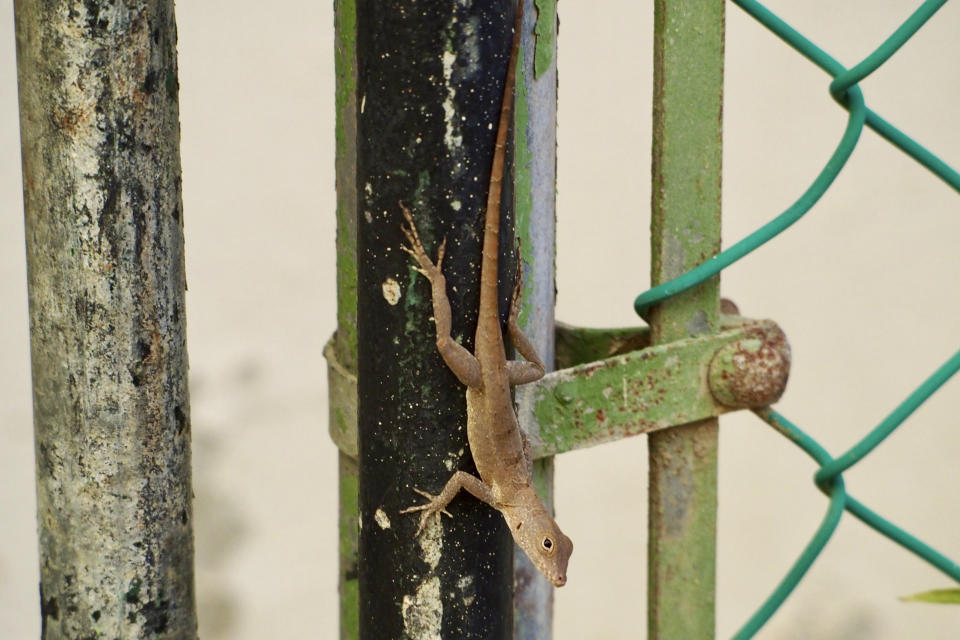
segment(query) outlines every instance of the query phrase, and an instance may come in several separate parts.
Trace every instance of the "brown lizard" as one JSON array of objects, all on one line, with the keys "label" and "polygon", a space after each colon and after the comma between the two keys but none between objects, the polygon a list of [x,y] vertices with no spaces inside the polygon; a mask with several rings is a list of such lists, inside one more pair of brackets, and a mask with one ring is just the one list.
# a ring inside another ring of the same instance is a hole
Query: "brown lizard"
[{"label": "brown lizard", "polygon": [[535,492],[531,475],[532,462],[526,435],[520,429],[510,390],[511,385],[526,384],[544,376],[545,365],[518,326],[519,300],[522,285],[521,264],[513,293],[507,327],[512,344],[526,360],[507,361],[498,311],[498,264],[501,197],[506,141],[513,103],[515,76],[522,20],[522,0],[518,8],[492,164],[485,219],[480,281],[479,315],[473,354],[451,337],[451,309],[441,268],[445,250],[445,240],[440,244],[435,265],[428,256],[421,242],[410,209],[399,203],[408,225],[402,228],[409,245],[402,247],[419,263],[417,270],[431,282],[437,347],[448,367],[466,387],[468,441],[480,478],[459,470],[454,473],[438,496],[413,488],[430,502],[405,509],[401,513],[423,511],[417,531],[418,535],[430,517],[446,512],[445,508],[461,488],[502,513],[515,540],[539,570],[557,587],[565,585],[567,565],[573,548],[572,542],[560,529]]}]

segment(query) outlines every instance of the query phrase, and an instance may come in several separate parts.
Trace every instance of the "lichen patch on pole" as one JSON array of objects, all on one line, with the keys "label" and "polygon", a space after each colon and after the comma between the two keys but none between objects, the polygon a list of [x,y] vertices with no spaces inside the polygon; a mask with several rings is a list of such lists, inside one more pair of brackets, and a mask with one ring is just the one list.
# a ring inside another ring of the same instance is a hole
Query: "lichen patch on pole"
[{"label": "lichen patch on pole", "polygon": [[15,7],[30,310],[43,626],[43,638],[191,638],[196,636],[190,468],[190,426],[187,381],[176,35],[172,0],[103,4],[86,2],[17,0]]}]

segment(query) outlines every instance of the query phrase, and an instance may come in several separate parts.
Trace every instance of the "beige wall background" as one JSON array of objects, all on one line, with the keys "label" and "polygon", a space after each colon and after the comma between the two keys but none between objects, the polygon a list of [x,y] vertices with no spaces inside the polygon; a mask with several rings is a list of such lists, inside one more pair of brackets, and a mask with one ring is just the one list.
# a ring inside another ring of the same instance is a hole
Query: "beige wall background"
[{"label": "beige wall background", "polygon": [[[336,452],[328,437],[324,344],[334,327],[333,55],[331,3],[181,0],[177,5],[196,504],[197,572],[201,635],[205,640],[336,636]],[[794,229],[723,273],[723,290],[748,316],[775,318],[790,338],[794,359],[789,389],[778,408],[837,455],[855,443],[960,345],[960,196],[868,130],[849,163],[823,200]],[[648,285],[652,3],[617,0],[595,3],[561,2],[558,221],[558,319],[594,327],[637,324],[631,299]],[[728,8],[724,176],[724,243],[726,247],[787,207],[807,187],[839,141],[847,116],[827,95],[828,77],[730,4]],[[30,382],[12,10],[0,14],[0,638],[39,637]],[[556,593],[556,640],[645,637],[646,442],[638,439],[565,455],[557,463],[557,502],[561,520],[577,546],[567,586]],[[717,637],[729,637],[773,589],[817,527],[828,504],[811,483],[815,465],[798,449],[749,414],[724,417],[721,427]],[[804,581],[758,637],[766,639],[948,639],[960,635],[960,607],[903,604],[897,596],[949,584],[949,579],[848,516]],[[893,436],[846,476],[850,493],[955,559],[960,559],[960,520],[956,491],[960,478],[960,380],[950,381]],[[960,39],[960,3],[948,3],[908,45],[862,85],[869,105],[953,165],[960,168]],[[919,3],[860,0],[769,0],[768,6],[849,67],[874,50]]]}]

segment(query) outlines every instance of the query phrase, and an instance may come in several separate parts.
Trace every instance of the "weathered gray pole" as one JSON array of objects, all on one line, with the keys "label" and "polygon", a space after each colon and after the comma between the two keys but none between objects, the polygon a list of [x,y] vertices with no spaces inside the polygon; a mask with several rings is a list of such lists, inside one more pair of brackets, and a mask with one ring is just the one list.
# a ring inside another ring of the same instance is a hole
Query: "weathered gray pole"
[{"label": "weathered gray pole", "polygon": [[61,0],[15,0],[15,8],[28,269],[37,472],[43,638],[196,638],[190,468],[190,430],[185,339],[184,276],[175,21],[172,0],[150,0],[115,3]]}]

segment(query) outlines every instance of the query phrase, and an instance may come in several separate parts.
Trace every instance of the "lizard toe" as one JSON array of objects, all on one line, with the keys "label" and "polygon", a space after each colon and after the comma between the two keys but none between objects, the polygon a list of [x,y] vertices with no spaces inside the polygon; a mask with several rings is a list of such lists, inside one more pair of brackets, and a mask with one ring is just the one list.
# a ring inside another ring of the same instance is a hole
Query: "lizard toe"
[{"label": "lizard toe", "polygon": [[415,487],[411,487],[413,491],[417,493],[431,501],[437,500],[435,499],[438,497],[425,491]]},{"label": "lizard toe", "polygon": [[422,505],[417,505],[405,508],[399,511],[400,514],[405,514],[424,510],[429,508],[430,504],[424,504]]}]

